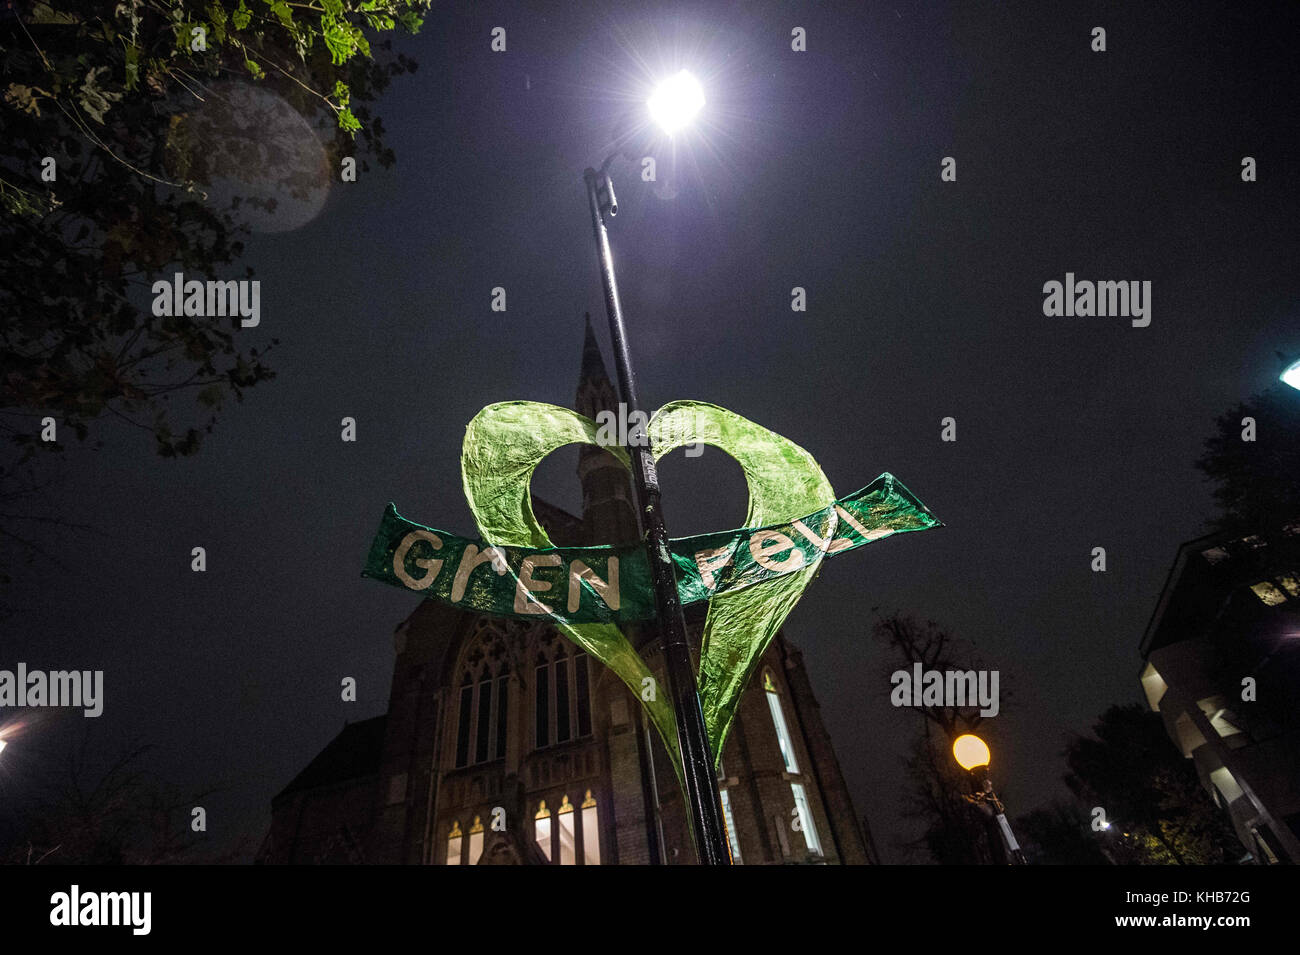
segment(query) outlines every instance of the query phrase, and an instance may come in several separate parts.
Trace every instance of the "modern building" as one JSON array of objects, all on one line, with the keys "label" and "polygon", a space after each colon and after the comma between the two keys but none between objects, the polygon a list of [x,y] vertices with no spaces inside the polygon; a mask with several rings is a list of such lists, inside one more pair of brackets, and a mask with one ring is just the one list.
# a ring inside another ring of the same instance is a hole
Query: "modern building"
[{"label": "modern building", "polygon": [[[392,690],[387,715],[349,725],[272,801],[272,829],[258,858],[271,863],[554,864],[675,864],[695,861],[682,800],[667,754],[636,699],[621,681],[543,622],[488,618],[425,600],[396,628]],[[821,863],[861,864],[874,860],[863,826],[857,819],[799,651],[779,633],[764,655],[757,677],[743,697],[726,747],[718,787],[734,862],[742,864]],[[534,499],[534,511],[557,545],[626,543],[638,539],[628,471],[602,448],[582,447],[577,471],[584,492],[581,517]],[[589,321],[575,408],[588,417],[618,405]],[[627,635],[662,682],[663,670],[657,638],[646,628]],[[698,648],[705,608],[688,608],[688,628]]]},{"label": "modern building", "polygon": [[1258,864],[1300,863],[1300,525],[1254,535],[1218,533],[1182,545],[1140,646],[1145,663],[1140,678],[1151,708],[1161,714],[1168,734],[1184,756],[1193,760],[1203,786],[1228,814],[1246,850]]}]

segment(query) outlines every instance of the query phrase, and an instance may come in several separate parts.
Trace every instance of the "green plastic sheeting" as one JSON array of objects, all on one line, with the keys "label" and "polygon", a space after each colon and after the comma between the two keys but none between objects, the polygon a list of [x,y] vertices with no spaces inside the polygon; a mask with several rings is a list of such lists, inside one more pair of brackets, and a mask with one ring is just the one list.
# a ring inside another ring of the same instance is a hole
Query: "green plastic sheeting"
[{"label": "green plastic sheeting", "polygon": [[[535,620],[539,615],[571,623],[615,623],[620,626],[650,620],[656,615],[649,559],[643,545],[526,548],[502,546],[465,538],[406,520],[389,503],[372,544],[363,575],[469,611],[500,617]],[[794,522],[699,535],[669,541],[680,602],[686,605],[747,588],[799,570],[820,556],[835,556],[891,534],[934,527],[936,521],[892,475],[884,474],[862,489]]]},{"label": "green plastic sheeting", "polygon": [[[551,452],[570,443],[601,445],[627,467],[626,450],[600,444],[596,423],[566,408],[531,402],[504,402],[485,407],[468,425],[462,453],[462,483],[482,539],[474,542],[405,520],[390,503],[373,542],[363,574],[479,613],[548,620],[577,645],[611,669],[643,703],[682,779],[674,717],[669,698],[617,625],[652,619],[655,611],[648,559],[643,546],[555,548],[532,510],[530,488],[534,468]],[[682,604],[709,600],[698,675],[700,697],[715,764],[720,758],[740,698],[768,645],[825,559],[893,534],[942,526],[926,507],[888,473],[840,501],[813,457],[793,442],[725,409],[703,402],[677,401],[657,411],[647,430],[656,459],[683,445],[706,443],[727,452],[741,464],[751,496],[744,528],[673,540],[670,545]]]},{"label": "green plastic sheeting", "polygon": [[[544,457],[560,447],[573,443],[597,445],[595,422],[567,408],[532,402],[503,402],[484,407],[467,426],[462,453],[462,477],[465,494],[483,540],[496,545],[549,548],[552,543],[532,510],[530,489],[533,472]],[[658,692],[653,674],[617,626],[611,623],[576,624],[556,619],[555,626],[583,650],[613,671],[642,703],[665,743],[679,780],[683,780],[674,714],[667,694]],[[627,467],[629,458],[624,450],[612,447],[607,449]]]},{"label": "green plastic sheeting", "polygon": [[[832,486],[812,456],[793,442],[719,406],[678,400],[663,407],[652,417],[648,431],[656,459],[680,446],[700,442],[724,450],[740,463],[747,482],[750,497],[745,526],[753,527],[794,520],[832,504],[836,498]],[[745,591],[721,593],[711,600],[705,624],[697,679],[706,727],[716,766],[742,694],[761,656],[819,568],[824,552],[819,552],[791,573]]]}]

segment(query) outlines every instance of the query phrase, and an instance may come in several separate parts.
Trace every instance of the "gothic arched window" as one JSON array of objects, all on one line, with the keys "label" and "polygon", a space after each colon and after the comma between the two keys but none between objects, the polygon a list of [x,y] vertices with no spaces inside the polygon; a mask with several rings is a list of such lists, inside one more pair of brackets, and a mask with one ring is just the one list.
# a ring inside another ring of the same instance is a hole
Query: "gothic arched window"
[{"label": "gothic arched window", "polygon": [[597,802],[588,788],[580,807],[574,807],[567,794],[562,794],[560,804],[553,817],[545,801],[541,800],[534,818],[534,839],[545,856],[561,865],[599,865],[601,860],[600,834]]},{"label": "gothic arched window", "polygon": [[455,766],[459,768],[468,765],[471,723],[473,712],[474,685],[468,682],[468,676],[460,690],[458,708],[458,722]]},{"label": "gothic arched window", "polygon": [[809,805],[804,786],[799,783],[792,783],[792,792],[798,817],[800,819],[807,848],[811,853],[819,856],[823,854],[821,845],[813,816]]},{"label": "gothic arched window", "polygon": [[560,858],[560,865],[576,865],[576,841],[577,837],[574,808],[566,794],[562,798],[561,805],[557,811]]},{"label": "gothic arched window", "polygon": [[464,657],[457,706],[455,768],[504,758],[509,734],[509,657],[505,635],[487,625],[481,625]]},{"label": "gothic arched window", "polygon": [[556,726],[555,739],[557,743],[567,742],[571,737],[571,712],[569,686],[569,658],[562,649],[553,664],[555,691],[555,706]]},{"label": "gothic arched window", "polygon": [[548,860],[552,858],[551,837],[551,815],[546,805],[545,800],[541,800],[538,811],[535,815],[535,841]]},{"label": "gothic arched window", "polygon": [[600,834],[596,801],[593,797],[591,790],[587,788],[582,807],[581,821],[583,840],[583,851],[584,865],[600,865]]},{"label": "gothic arched window", "polygon": [[540,646],[536,659],[534,691],[534,746],[539,749],[551,745],[589,736],[591,732],[590,670],[587,654],[581,652],[571,655],[559,639],[554,636],[549,645]]},{"label": "gothic arched window", "polygon": [[799,773],[793,742],[790,736],[784,715],[779,693],[775,684],[770,670],[764,670],[763,680],[765,692],[771,713],[786,771],[793,774]]},{"label": "gothic arched window", "polygon": [[493,681],[489,673],[486,679],[481,680],[478,684],[478,701],[476,727],[476,742],[474,750],[474,763],[486,762],[489,757],[490,726],[493,713],[492,706]]},{"label": "gothic arched window", "polygon": [[458,821],[454,821],[448,839],[447,865],[460,865],[462,861],[462,852],[463,836]]},{"label": "gothic arched window", "polygon": [[720,798],[733,865],[743,865],[731,803],[729,790],[725,787],[720,789]]},{"label": "gothic arched window", "polygon": [[[784,715],[779,691],[770,670],[764,670],[763,682],[786,771],[793,775],[799,775],[799,770],[793,742]],[[805,787],[801,782],[791,781],[792,797],[808,851],[819,857],[823,852]]]},{"label": "gothic arched window", "polygon": [[550,743],[550,664],[543,656],[536,667],[534,689],[535,713],[535,747],[540,748],[547,747]]},{"label": "gothic arched window", "polygon": [[484,840],[484,827],[480,816],[476,815],[469,830],[468,865],[476,865],[482,855]]}]

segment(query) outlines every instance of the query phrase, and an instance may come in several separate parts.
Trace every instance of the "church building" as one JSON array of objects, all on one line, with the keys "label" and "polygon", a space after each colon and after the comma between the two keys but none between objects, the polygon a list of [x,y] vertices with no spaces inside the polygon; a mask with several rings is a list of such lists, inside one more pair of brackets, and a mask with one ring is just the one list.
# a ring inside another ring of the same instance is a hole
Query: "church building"
[{"label": "church building", "polygon": [[[346,726],[272,802],[272,826],[258,861],[287,864],[687,864],[696,861],[682,796],[662,742],[626,686],[545,622],[492,618],[425,600],[396,628],[394,669],[387,714]],[[851,801],[798,648],[778,632],[742,700],[724,750],[718,789],[734,864],[864,864],[877,859]],[[628,471],[602,448],[582,446],[578,468],[584,498],[580,517],[534,498],[533,510],[557,546],[631,543],[639,537]],[[618,408],[617,395],[588,320],[575,409],[594,420],[599,411]],[[664,669],[653,624],[627,634],[663,686]],[[687,626],[697,649],[707,607],[687,606]]]}]

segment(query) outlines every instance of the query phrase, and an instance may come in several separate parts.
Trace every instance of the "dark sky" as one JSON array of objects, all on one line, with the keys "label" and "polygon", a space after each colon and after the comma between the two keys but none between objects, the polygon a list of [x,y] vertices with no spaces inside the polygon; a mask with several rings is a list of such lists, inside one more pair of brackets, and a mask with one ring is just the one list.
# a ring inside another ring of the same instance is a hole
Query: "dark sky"
[{"label": "dark sky", "polygon": [[[378,104],[399,163],[334,186],[322,214],[297,231],[253,236],[246,256],[262,283],[262,324],[240,340],[281,339],[271,358],[280,376],[229,407],[195,459],[160,460],[143,433],[105,424],[105,449],[69,448],[51,506],[96,531],[44,542],[68,567],[33,566],[14,587],[22,612],[5,627],[0,667],[104,669],[107,703],[95,731],[105,753],[132,737],[156,744],[152,766],[179,788],[224,787],[205,801],[214,843],[256,846],[269,822],[269,801],[344,724],[384,712],[392,666],[392,629],[415,605],[410,597],[358,575],[386,502],[416,521],[474,536],[458,473],[463,428],[482,405],[509,398],[572,404],[587,309],[609,354],[581,169],[600,160],[621,112],[642,102],[653,79],[687,66],[703,79],[708,103],[699,125],[659,167],[677,188],[656,194],[630,162],[614,166],[621,209],[610,230],[645,404],[695,397],[733,410],[807,447],[842,495],[892,471],[949,526],[886,541],[827,563],[785,628],[802,649],[851,790],[889,860],[903,834],[901,758],[918,718],[891,708],[881,651],[870,637],[875,607],[934,619],[974,643],[1014,699],[988,729],[995,778],[1014,815],[1063,792],[1061,747],[1110,704],[1140,700],[1138,642],[1179,543],[1204,532],[1211,490],[1192,465],[1219,412],[1274,381],[1277,349],[1297,347],[1296,9],[1179,3],[736,4],[569,4],[440,3],[404,50],[421,64]],[[661,470],[673,536],[739,527],[747,498],[739,466],[712,448],[694,461],[676,454]],[[1151,281],[1152,320],[1044,317],[1042,285],[1070,271],[1081,279]],[[0,789],[16,796],[85,724],[80,716],[43,719],[0,757]],[[576,509],[575,451],[541,467],[535,493]],[[360,702],[339,701],[342,677],[358,679]],[[341,417],[357,418],[359,441],[340,442]],[[1259,182],[1241,182],[1241,157],[1257,158]],[[190,572],[193,546],[207,547],[208,572]],[[507,53],[489,51],[492,27],[507,28]],[[807,288],[807,312],[790,311],[791,287]],[[942,157],[957,158],[957,182],[940,182]],[[1094,546],[1107,548],[1109,571],[1089,570]],[[790,51],[792,27],[807,29],[808,52]],[[508,311],[490,311],[492,287],[507,288]],[[1090,51],[1092,27],[1107,29],[1107,53]],[[940,442],[943,417],[956,418],[958,441]]]}]

